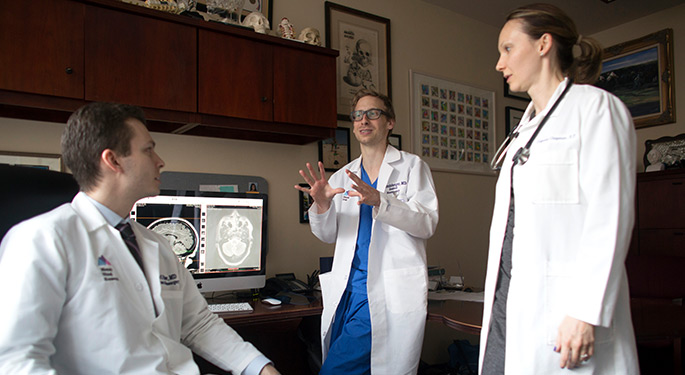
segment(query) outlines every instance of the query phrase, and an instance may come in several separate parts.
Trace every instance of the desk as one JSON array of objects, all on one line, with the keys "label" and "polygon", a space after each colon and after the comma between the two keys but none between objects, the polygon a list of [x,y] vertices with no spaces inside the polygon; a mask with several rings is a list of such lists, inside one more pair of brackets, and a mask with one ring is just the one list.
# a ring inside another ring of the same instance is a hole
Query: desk
[{"label": "desk", "polygon": [[[320,338],[318,334],[322,309],[321,299],[318,299],[308,305],[293,305],[283,304],[276,307],[259,302],[249,302],[255,311],[251,313],[222,313],[218,314],[222,319],[247,341],[251,343],[266,356],[274,362],[277,368],[283,375],[298,374],[311,374],[308,364],[308,351],[312,351],[298,337],[298,330],[307,331],[314,329],[313,338],[318,345]],[[206,362],[198,361],[201,365],[202,372],[221,374],[221,370]],[[320,347],[312,349],[320,353]]]},{"label": "desk", "polygon": [[451,300],[428,300],[428,311],[427,320],[430,321],[441,323],[453,329],[470,334],[479,335],[481,329],[483,313],[483,302],[478,302]]},{"label": "desk", "polygon": [[[275,307],[259,302],[251,303],[254,309],[253,313],[222,313],[218,315],[245,339],[253,344],[276,364],[278,369],[285,375],[292,374],[310,374],[307,364],[307,349],[302,341],[297,338],[297,331],[303,325],[315,331],[314,339],[319,340],[320,315],[323,309],[320,298],[308,305],[282,305]],[[428,305],[427,321],[431,321],[441,323],[453,329],[475,335],[479,335],[482,320],[483,306],[482,302],[475,302],[448,300],[437,301],[429,300]],[[212,369],[204,365],[203,370]],[[320,351],[320,347],[313,350]]]},{"label": "desk", "polygon": [[281,322],[294,319],[295,320],[310,316],[320,316],[323,309],[320,298],[307,305],[298,305],[282,304],[277,306],[273,306],[258,302],[251,302],[250,304],[255,310],[251,313],[221,313],[217,314],[230,326],[268,323],[275,322]]}]

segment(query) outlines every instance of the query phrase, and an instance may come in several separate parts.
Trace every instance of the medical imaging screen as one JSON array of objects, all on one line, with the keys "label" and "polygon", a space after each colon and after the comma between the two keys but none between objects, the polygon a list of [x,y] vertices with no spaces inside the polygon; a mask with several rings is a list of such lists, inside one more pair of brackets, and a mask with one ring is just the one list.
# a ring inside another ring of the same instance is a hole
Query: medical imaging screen
[{"label": "medical imaging screen", "polygon": [[259,271],[262,267],[263,213],[263,203],[261,199],[247,198],[165,196],[161,195],[138,200],[131,213],[132,218],[149,229],[165,237],[181,263],[192,272],[196,274],[211,274],[231,272]]}]

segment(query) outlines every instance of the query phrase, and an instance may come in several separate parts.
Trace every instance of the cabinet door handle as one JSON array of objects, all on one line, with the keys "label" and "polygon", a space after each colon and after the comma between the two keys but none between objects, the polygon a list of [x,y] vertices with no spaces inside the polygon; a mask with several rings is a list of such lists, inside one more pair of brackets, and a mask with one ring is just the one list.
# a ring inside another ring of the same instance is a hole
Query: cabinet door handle
[{"label": "cabinet door handle", "polygon": [[684,183],[680,182],[672,182],[672,185],[681,185]]},{"label": "cabinet door handle", "polygon": [[67,67],[65,70],[66,74],[70,74],[69,75],[73,73],[73,69],[71,67]]},{"label": "cabinet door handle", "polygon": [[261,101],[263,102],[267,102],[268,98],[266,97],[261,97]]}]

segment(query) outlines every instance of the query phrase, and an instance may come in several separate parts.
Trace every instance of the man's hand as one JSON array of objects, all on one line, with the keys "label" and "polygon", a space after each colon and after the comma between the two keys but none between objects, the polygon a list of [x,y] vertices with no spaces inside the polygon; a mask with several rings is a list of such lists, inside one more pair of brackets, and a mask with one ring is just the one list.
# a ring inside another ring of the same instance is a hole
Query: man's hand
[{"label": "man's hand", "polygon": [[311,195],[317,207],[317,213],[325,213],[330,207],[331,201],[336,194],[344,193],[345,189],[341,188],[332,189],[325,177],[325,173],[323,164],[320,160],[318,163],[319,171],[318,175],[309,162],[306,166],[310,174],[308,176],[303,170],[299,170],[299,174],[303,177],[306,183],[310,185],[310,189],[297,185],[293,186],[298,190]]},{"label": "man's hand", "polygon": [[352,179],[353,183],[352,188],[355,189],[348,194],[351,196],[356,196],[360,198],[358,204],[364,204],[377,207],[380,205],[380,195],[379,191],[374,188],[366,183],[360,178],[350,171],[346,169],[346,172],[349,178]]}]

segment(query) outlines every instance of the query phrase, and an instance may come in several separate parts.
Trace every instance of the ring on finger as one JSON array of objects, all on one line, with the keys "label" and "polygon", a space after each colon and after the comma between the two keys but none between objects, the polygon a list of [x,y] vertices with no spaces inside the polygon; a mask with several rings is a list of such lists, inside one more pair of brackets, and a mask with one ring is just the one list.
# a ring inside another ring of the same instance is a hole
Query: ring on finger
[{"label": "ring on finger", "polygon": [[589,354],[585,353],[584,353],[580,355],[580,359],[584,361],[590,360],[589,359]]}]

